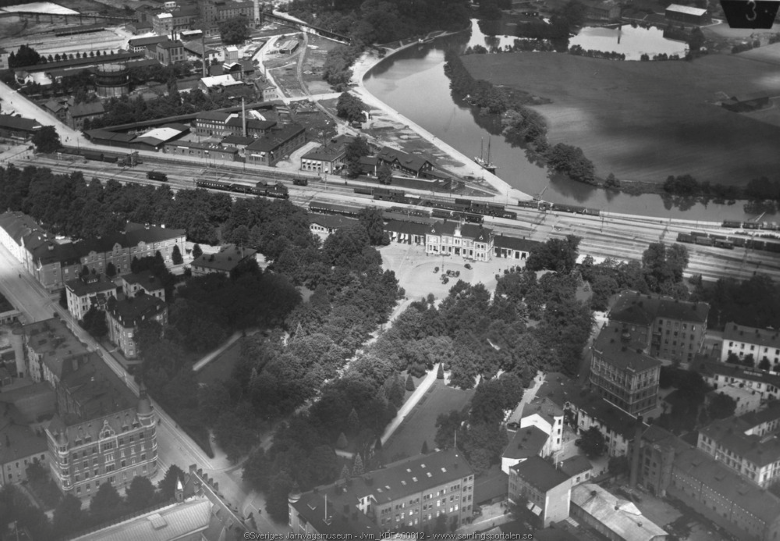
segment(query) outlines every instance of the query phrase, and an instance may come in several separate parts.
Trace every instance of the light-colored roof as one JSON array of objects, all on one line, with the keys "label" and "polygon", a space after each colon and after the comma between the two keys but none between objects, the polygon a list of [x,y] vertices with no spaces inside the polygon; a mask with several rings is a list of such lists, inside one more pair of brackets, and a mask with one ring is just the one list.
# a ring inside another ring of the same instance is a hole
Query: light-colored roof
[{"label": "light-colored roof", "polygon": [[596,484],[585,483],[572,488],[571,502],[596,519],[616,534],[621,539],[636,541],[647,541],[666,538],[666,532],[643,515],[633,503],[618,498]]},{"label": "light-colored roof", "polygon": [[198,499],[173,505],[85,535],[77,538],[78,541],[166,541],[173,540],[205,530],[209,525],[212,503],[206,499]]},{"label": "light-colored roof", "polygon": [[670,4],[666,9],[674,12],[687,14],[689,15],[700,16],[704,15],[707,11],[706,9],[695,8],[693,7],[674,4]]},{"label": "light-colored roof", "polygon": [[172,14],[170,13],[161,13],[157,15],[157,18],[162,19],[172,18]]},{"label": "light-colored roof", "polygon": [[161,141],[167,141],[181,134],[181,130],[179,130],[169,127],[162,127],[153,129],[148,132],[144,133],[141,137],[146,138],[151,138],[158,139]]},{"label": "light-colored roof", "polygon": [[202,78],[201,81],[206,87],[210,88],[216,86],[230,86],[244,84],[244,83],[233,78],[231,75],[227,74],[228,75],[223,75],[207,77]]}]

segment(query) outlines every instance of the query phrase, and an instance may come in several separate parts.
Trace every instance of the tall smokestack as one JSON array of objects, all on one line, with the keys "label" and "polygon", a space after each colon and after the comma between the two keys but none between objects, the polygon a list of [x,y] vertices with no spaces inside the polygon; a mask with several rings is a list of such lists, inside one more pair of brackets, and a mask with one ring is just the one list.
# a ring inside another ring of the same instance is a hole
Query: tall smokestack
[{"label": "tall smokestack", "polygon": [[246,120],[245,101],[243,97],[242,98],[242,133],[244,138],[246,138],[247,137]]},{"label": "tall smokestack", "polygon": [[630,488],[635,488],[637,483],[641,456],[641,437],[643,433],[643,420],[642,416],[638,416],[635,431],[631,456],[629,483]]},{"label": "tall smokestack", "polygon": [[206,31],[204,27],[201,31],[201,44],[202,48],[203,74],[204,78],[208,76],[207,61],[207,57],[205,43],[205,37]]}]

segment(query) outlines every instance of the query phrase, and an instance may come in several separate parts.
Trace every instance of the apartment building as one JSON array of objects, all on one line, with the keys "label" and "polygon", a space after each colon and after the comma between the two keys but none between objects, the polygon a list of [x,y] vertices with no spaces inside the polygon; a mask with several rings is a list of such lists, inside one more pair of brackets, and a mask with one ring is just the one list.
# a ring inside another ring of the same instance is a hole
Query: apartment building
[{"label": "apartment building", "polygon": [[730,386],[757,392],[761,395],[761,400],[772,400],[780,398],[780,375],[752,368],[730,364],[715,362],[701,362],[696,363],[706,382],[717,390]]},{"label": "apartment building", "polygon": [[483,261],[490,261],[492,257],[494,240],[493,231],[480,225],[447,221],[440,221],[433,224],[426,234],[426,253],[430,254],[459,256],[466,260]]},{"label": "apartment building", "polygon": [[163,327],[167,322],[167,307],[164,301],[159,298],[148,295],[140,295],[140,296],[119,301],[111,301],[108,306],[107,315],[110,341],[119,347],[125,357],[132,359],[138,357],[138,350],[135,337],[139,325],[146,321],[156,321]]},{"label": "apartment building", "polygon": [[150,270],[146,270],[139,273],[133,273],[125,275],[121,278],[123,292],[125,297],[132,298],[137,296],[141,293],[164,300],[165,298],[165,292],[164,287],[160,279],[155,276]]},{"label": "apartment building", "polygon": [[620,326],[611,323],[603,327],[593,345],[589,380],[591,386],[607,400],[632,415],[639,415],[654,409],[657,404],[661,362],[651,357],[642,351],[642,343],[632,342],[630,334],[621,332]]},{"label": "apartment building", "polygon": [[433,529],[438,522],[446,521],[448,527],[457,528],[472,516],[474,501],[474,474],[460,451],[450,449],[422,455],[387,465],[383,469],[302,494],[291,494],[289,501],[289,524],[294,534],[306,534],[312,536],[328,536],[334,534],[372,534],[378,537],[381,532]]},{"label": "apartment building", "polygon": [[157,470],[157,448],[155,424],[151,404],[142,384],[139,397],[135,396],[99,357],[93,356],[64,378],[56,388],[58,411],[46,429],[49,452],[52,458],[50,465],[53,478],[63,492],[81,498],[92,496],[102,483],[110,483],[119,489],[127,487],[136,476],[153,477]]},{"label": "apartment building", "polygon": [[83,319],[85,314],[94,306],[100,309],[104,309],[109,297],[116,297],[116,284],[102,275],[92,274],[86,274],[79,278],[66,282],[66,294],[68,309],[70,313],[75,319],[79,321]]},{"label": "apartment building", "polygon": [[668,297],[644,295],[633,291],[625,291],[619,295],[609,313],[610,324],[614,324],[624,334],[628,335],[629,341],[644,344],[643,350],[653,357],[668,361],[691,362],[702,347],[707,327],[709,305],[705,303],[694,303],[676,300]]},{"label": "apartment building", "polygon": [[765,488],[776,482],[780,476],[780,439],[776,436],[780,426],[780,407],[770,407],[761,411],[714,421],[699,431],[697,447],[745,478]]},{"label": "apartment building", "polygon": [[732,355],[736,355],[742,362],[747,356],[752,356],[756,365],[765,359],[770,363],[772,369],[780,369],[780,331],[773,329],[762,329],[738,325],[732,322],[727,324],[724,330],[720,358],[720,362],[725,362]]},{"label": "apartment building", "polygon": [[549,462],[538,456],[534,456],[510,468],[509,485],[509,500],[514,503],[526,506],[538,519],[537,528],[547,528],[552,523],[564,520],[569,517],[572,483],[570,477]]},{"label": "apartment building", "polygon": [[87,347],[74,335],[63,321],[58,318],[53,318],[28,324],[23,326],[27,363],[27,373],[34,382],[46,381],[55,389],[64,375],[73,370],[90,354]]}]

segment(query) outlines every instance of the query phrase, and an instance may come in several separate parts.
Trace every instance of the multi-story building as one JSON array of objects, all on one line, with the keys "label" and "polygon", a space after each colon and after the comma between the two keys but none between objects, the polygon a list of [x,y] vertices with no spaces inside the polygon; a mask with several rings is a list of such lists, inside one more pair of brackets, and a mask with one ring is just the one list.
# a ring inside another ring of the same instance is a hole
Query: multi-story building
[{"label": "multi-story building", "polygon": [[5,402],[2,413],[0,413],[0,485],[20,483],[27,479],[27,468],[34,462],[39,462],[44,468],[48,467],[46,438],[38,434],[20,418],[20,413],[14,404]]},{"label": "multi-story building", "polygon": [[255,11],[253,2],[238,2],[222,0],[198,0],[198,6],[200,15],[206,26],[207,34],[212,35],[218,33],[218,26],[220,22],[233,18],[241,16],[245,17],[251,22],[255,22]]},{"label": "multi-story building", "polygon": [[141,295],[137,297],[122,300],[109,302],[107,314],[109,333],[109,338],[122,352],[124,356],[131,359],[137,357],[138,351],[135,336],[139,325],[146,321],[156,321],[163,327],[167,322],[167,307],[164,301],[159,298],[148,295]]},{"label": "multi-story building", "polygon": [[494,236],[492,230],[476,224],[465,224],[449,221],[435,222],[426,233],[426,253],[431,254],[451,255],[460,256],[464,259],[479,261],[490,261],[493,251]]},{"label": "multi-story building", "polygon": [[546,451],[547,444],[550,439],[549,435],[534,425],[518,429],[502,453],[501,462],[501,470],[509,476],[512,467],[534,456],[548,457],[550,453]]},{"label": "multi-story building", "polygon": [[421,177],[427,172],[431,171],[433,167],[433,160],[423,156],[411,154],[388,147],[383,147],[377,155],[379,165],[386,164],[390,167],[407,175],[415,177]]},{"label": "multi-story building", "polygon": [[659,384],[661,362],[644,353],[641,348],[642,344],[631,343],[629,333],[621,333],[618,325],[610,324],[603,327],[592,347],[592,356],[590,366],[590,384],[607,400],[632,415],[639,415],[652,410],[656,407]]},{"label": "multi-story building", "polygon": [[[254,138],[262,137],[267,134],[277,126],[276,121],[270,120],[261,120],[253,118],[247,118],[245,122],[246,126],[246,136]],[[234,114],[224,123],[224,132],[233,135],[238,135],[243,136],[244,126],[244,121],[241,115]]]},{"label": "multi-story building", "polygon": [[110,263],[119,274],[130,272],[131,259],[152,256],[159,252],[169,266],[173,265],[172,257],[174,247],[179,246],[180,253],[184,253],[186,231],[132,223],[127,224],[125,232],[82,241],[61,243],[34,223],[30,218],[18,213],[4,213],[0,220],[0,240],[22,263],[26,270],[34,276],[42,286],[50,290],[63,288],[66,282],[76,279],[80,276],[84,267],[99,274],[105,273]]},{"label": "multi-story building", "polygon": [[128,43],[128,49],[132,52],[141,52],[145,53],[147,46],[151,45],[155,46],[159,43],[167,41],[169,39],[165,33],[161,35],[131,39]]},{"label": "multi-story building", "polygon": [[741,362],[748,356],[752,356],[756,365],[765,359],[771,363],[771,368],[777,368],[780,361],[780,331],[773,329],[762,329],[738,325],[734,323],[727,323],[723,333],[723,340],[721,348],[720,361],[724,362],[732,355],[736,355]]},{"label": "multi-story building", "polygon": [[534,456],[510,468],[509,485],[509,500],[516,504],[521,504],[528,507],[532,513],[538,516],[538,528],[547,528],[552,523],[564,520],[569,517],[572,484],[571,479],[562,471],[546,460],[538,456]]},{"label": "multi-story building", "polygon": [[565,436],[564,431],[564,413],[563,409],[549,398],[538,394],[534,399],[523,407],[522,416],[520,422],[521,429],[534,426],[539,429],[548,436],[540,456],[546,457],[558,452],[563,448]]},{"label": "multi-story building", "polygon": [[381,532],[432,529],[440,522],[445,521],[448,528],[457,528],[472,516],[474,501],[474,474],[460,451],[450,449],[419,456],[390,464],[382,469],[303,494],[291,494],[289,501],[289,524],[295,534],[326,536],[333,534],[373,534],[377,536]]},{"label": "multi-story building", "polygon": [[195,120],[195,131],[197,135],[206,136],[223,135],[225,131],[225,127],[227,120],[233,116],[229,113],[218,111],[206,111],[198,114]]},{"label": "multi-story building", "polygon": [[263,136],[258,139],[247,147],[246,152],[248,163],[259,165],[273,166],[279,161],[285,158],[294,151],[302,146],[306,143],[306,130],[301,124],[289,124],[277,129],[271,130]]},{"label": "multi-story building", "polygon": [[301,169],[305,171],[314,171],[320,173],[332,174],[338,171],[344,164],[344,160],[346,152],[346,147],[327,147],[321,146],[305,154],[301,159]]},{"label": "multi-story building", "polygon": [[742,415],[750,412],[759,410],[762,405],[762,401],[761,394],[755,390],[743,388],[733,385],[723,385],[719,389],[708,392],[705,398],[705,408],[709,405],[712,400],[716,399],[717,395],[724,395],[730,397],[736,404],[734,415]]},{"label": "multi-story building", "polygon": [[146,295],[165,300],[165,289],[160,279],[155,276],[151,270],[146,270],[139,273],[131,273],[122,277],[122,290],[125,296],[129,298],[136,297],[142,292]]},{"label": "multi-story building", "polygon": [[165,66],[169,66],[175,63],[184,61],[185,59],[184,47],[182,42],[178,40],[167,40],[156,44],[156,51],[153,57]]},{"label": "multi-story building", "polygon": [[199,276],[207,274],[216,273],[222,274],[229,277],[234,270],[243,262],[253,259],[257,251],[249,248],[239,248],[232,244],[222,247],[217,253],[203,254],[194,260],[191,265],[192,272],[193,276]]},{"label": "multi-story building", "polygon": [[22,326],[17,320],[13,322],[0,324],[0,367],[4,367],[12,375],[17,378],[23,378],[27,373],[27,367],[25,359],[25,349],[24,330]]},{"label": "multi-story building", "polygon": [[46,429],[49,451],[52,458],[50,465],[53,478],[64,493],[83,498],[95,494],[102,483],[110,483],[119,489],[128,486],[136,476],[153,477],[157,470],[157,448],[155,423],[150,401],[142,384],[138,398],[129,389],[98,356],[93,355],[65,377],[56,388],[58,411]]},{"label": "multi-story building", "polygon": [[240,152],[236,147],[224,146],[217,144],[211,144],[186,141],[177,141],[164,144],[164,152],[169,154],[192,157],[213,161],[236,161]]},{"label": "multi-story building", "polygon": [[66,324],[57,317],[28,324],[23,327],[27,358],[27,371],[30,377],[34,382],[47,381],[52,387],[56,388],[63,376],[75,369],[83,359],[89,356],[89,351],[68,328]]},{"label": "multi-story building", "polygon": [[690,362],[702,347],[706,331],[709,308],[709,304],[680,301],[667,297],[644,295],[637,292],[625,291],[620,294],[609,313],[610,323],[616,326],[624,334],[628,335],[630,341],[644,344],[643,350],[656,358],[673,361]]},{"label": "multi-story building", "polygon": [[94,306],[100,309],[104,309],[109,297],[116,297],[116,284],[102,275],[92,274],[87,274],[79,278],[66,282],[66,295],[69,313],[77,320],[82,320],[87,312]]},{"label": "multi-story building", "polygon": [[106,113],[102,103],[98,101],[98,102],[75,104],[68,108],[66,115],[67,122],[70,127],[79,130],[83,129],[85,121],[90,120],[90,121],[101,117]]},{"label": "multi-story building", "polygon": [[748,368],[741,366],[716,362],[702,362],[697,364],[706,382],[717,390],[730,386],[751,391],[755,391],[760,394],[762,400],[772,400],[780,398],[780,375],[752,368]]},{"label": "multi-story building", "polygon": [[734,416],[713,422],[699,431],[698,440],[698,448],[724,464],[743,477],[763,487],[767,487],[780,479],[780,440],[777,435],[780,424],[780,407],[771,407],[761,411],[749,413],[738,417]]}]

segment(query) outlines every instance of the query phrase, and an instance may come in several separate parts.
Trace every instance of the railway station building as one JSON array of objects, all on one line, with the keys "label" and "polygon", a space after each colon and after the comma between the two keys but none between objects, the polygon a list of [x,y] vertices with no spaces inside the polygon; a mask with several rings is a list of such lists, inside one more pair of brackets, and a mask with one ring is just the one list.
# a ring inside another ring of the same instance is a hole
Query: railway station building
[{"label": "railway station building", "polygon": [[522,238],[513,237],[502,235],[495,235],[494,242],[495,256],[517,261],[522,261],[526,260],[532,250],[541,244],[540,242]]},{"label": "railway station building", "polygon": [[494,249],[494,236],[492,230],[476,224],[462,224],[451,221],[441,221],[433,224],[426,233],[426,253],[430,254],[449,255],[459,256],[466,260],[483,261],[491,260]]}]

